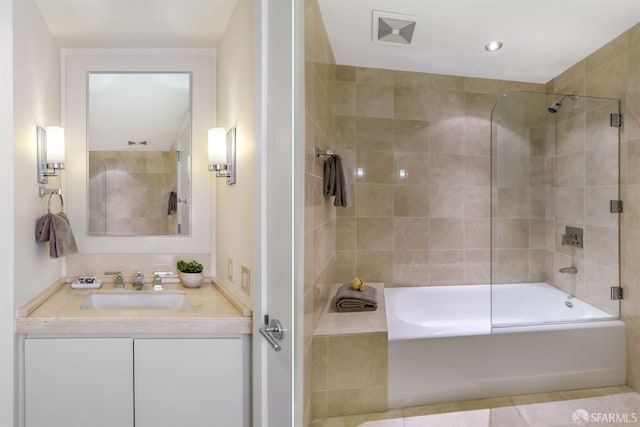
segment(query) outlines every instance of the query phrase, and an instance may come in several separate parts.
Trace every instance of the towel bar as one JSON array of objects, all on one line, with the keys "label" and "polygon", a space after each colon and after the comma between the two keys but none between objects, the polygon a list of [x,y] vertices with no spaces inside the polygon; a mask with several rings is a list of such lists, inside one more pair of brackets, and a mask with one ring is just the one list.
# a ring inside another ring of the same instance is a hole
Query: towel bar
[{"label": "towel bar", "polygon": [[60,205],[61,203],[60,211],[62,212],[64,209],[64,203],[61,189],[48,189],[44,187],[40,186],[39,189],[39,193],[40,197],[42,197],[48,194],[49,195],[48,206],[48,213],[51,213],[51,200],[54,195],[58,195],[60,199]]},{"label": "towel bar", "polygon": [[334,154],[333,150],[325,150],[323,151],[318,148],[319,147],[314,147],[314,157],[325,156],[333,156]]},{"label": "towel bar", "polygon": [[60,212],[63,212],[64,210],[64,203],[63,198],[61,193],[51,193],[49,197],[48,204],[48,213],[51,213],[51,199],[54,194],[59,196],[60,200]]},{"label": "towel bar", "polygon": [[42,186],[39,186],[39,196],[42,197],[46,195],[57,194],[61,195],[62,193],[61,189],[60,188],[56,189],[49,189]]}]

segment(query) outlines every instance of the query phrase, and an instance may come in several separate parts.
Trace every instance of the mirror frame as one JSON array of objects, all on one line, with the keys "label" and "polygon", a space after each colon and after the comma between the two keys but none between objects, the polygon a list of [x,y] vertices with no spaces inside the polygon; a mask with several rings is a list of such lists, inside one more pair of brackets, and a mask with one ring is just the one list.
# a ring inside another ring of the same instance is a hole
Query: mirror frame
[{"label": "mirror frame", "polygon": [[[210,253],[212,248],[214,223],[212,202],[215,198],[211,175],[208,171],[207,131],[215,121],[215,98],[216,64],[215,49],[180,49],[80,50],[71,49],[62,51],[62,102],[63,120],[66,136],[66,169],[63,175],[66,185],[64,191],[67,210],[80,253]],[[191,72],[191,122],[192,126],[191,185],[191,202],[190,206],[191,226],[189,236],[171,235],[139,236],[89,236],[88,231],[88,177],[87,110],[88,76],[89,72]]]}]

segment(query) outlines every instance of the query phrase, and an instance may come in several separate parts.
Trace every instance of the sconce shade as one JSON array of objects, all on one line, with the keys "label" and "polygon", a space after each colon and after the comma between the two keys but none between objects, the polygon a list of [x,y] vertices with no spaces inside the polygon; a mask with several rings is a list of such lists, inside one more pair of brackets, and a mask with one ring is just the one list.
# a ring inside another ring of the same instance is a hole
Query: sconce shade
[{"label": "sconce shade", "polygon": [[226,165],[227,161],[226,144],[226,133],[224,128],[218,127],[208,129],[208,149],[209,165]]},{"label": "sconce shade", "polygon": [[[64,137],[64,130],[62,127],[54,126],[50,126],[46,128],[46,163],[53,165],[64,165],[65,156]],[[55,166],[62,169],[64,167]]]},{"label": "sconce shade", "polygon": [[58,171],[65,169],[64,161],[65,159],[64,136],[64,130],[62,127],[54,126],[47,127],[47,130],[37,125],[36,129],[37,147],[36,153],[37,157],[37,172],[38,182],[42,184],[48,184],[48,176],[58,176]]}]

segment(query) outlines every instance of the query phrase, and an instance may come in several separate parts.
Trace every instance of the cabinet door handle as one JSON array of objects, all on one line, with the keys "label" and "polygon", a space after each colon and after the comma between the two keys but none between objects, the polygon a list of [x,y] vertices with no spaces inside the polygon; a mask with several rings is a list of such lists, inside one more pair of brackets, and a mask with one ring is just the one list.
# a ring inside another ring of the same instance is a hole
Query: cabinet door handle
[{"label": "cabinet door handle", "polygon": [[275,351],[279,351],[282,349],[276,340],[282,340],[284,335],[284,329],[280,321],[276,319],[271,319],[268,325],[266,324],[260,327],[259,330],[260,333],[267,341],[273,348]]}]

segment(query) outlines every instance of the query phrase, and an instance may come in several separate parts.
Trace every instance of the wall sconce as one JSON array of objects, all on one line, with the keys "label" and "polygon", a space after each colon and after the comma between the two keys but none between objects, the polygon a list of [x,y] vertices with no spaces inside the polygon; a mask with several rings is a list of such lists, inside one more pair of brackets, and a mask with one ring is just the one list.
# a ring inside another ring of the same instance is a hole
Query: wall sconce
[{"label": "wall sconce", "polygon": [[64,130],[62,127],[52,126],[47,127],[46,130],[38,126],[37,129],[37,152],[38,174],[38,182],[44,184],[48,183],[48,176],[58,176],[58,171],[65,169],[64,160],[65,151],[64,144]]},{"label": "wall sconce", "polygon": [[236,128],[231,128],[226,134],[224,128],[212,128],[208,130],[208,139],[209,171],[216,171],[216,177],[227,177],[227,185],[235,184],[236,180],[236,137],[235,139]]}]

